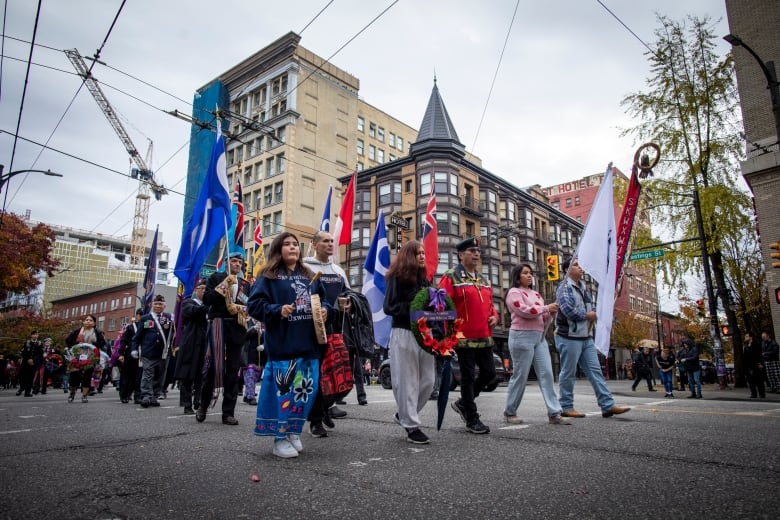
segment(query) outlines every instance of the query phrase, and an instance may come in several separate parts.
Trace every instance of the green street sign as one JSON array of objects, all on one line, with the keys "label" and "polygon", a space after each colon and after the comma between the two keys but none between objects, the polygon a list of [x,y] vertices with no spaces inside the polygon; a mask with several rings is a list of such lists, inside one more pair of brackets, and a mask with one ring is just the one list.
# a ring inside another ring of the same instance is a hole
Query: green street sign
[{"label": "green street sign", "polygon": [[634,261],[645,260],[663,257],[664,255],[664,249],[658,249],[654,250],[651,250],[634,253],[630,255],[630,260]]}]

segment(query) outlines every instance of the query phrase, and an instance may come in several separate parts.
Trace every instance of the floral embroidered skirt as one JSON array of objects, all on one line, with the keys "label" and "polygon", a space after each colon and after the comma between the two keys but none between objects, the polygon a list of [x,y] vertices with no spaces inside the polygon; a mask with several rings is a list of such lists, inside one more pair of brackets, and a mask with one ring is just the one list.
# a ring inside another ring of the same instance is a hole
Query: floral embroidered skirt
[{"label": "floral embroidered skirt", "polygon": [[319,385],[319,360],[315,358],[299,358],[294,360],[268,361],[264,368],[257,409],[255,435],[282,438],[287,434],[300,434],[314,402]]}]

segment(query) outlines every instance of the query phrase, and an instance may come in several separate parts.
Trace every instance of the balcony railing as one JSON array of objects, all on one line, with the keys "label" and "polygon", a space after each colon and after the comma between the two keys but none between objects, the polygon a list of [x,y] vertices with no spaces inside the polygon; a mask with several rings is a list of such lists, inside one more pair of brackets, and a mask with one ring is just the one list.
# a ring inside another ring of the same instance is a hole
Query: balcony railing
[{"label": "balcony railing", "polygon": [[465,196],[463,198],[463,210],[466,212],[478,217],[482,217],[485,212],[485,203],[479,199],[471,197]]}]

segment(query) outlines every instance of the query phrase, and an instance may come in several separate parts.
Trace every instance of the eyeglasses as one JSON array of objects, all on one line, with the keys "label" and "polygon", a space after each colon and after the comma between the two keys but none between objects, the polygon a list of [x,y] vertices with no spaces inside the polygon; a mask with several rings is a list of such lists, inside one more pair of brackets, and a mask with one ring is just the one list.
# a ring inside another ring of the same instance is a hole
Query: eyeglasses
[{"label": "eyeglasses", "polygon": [[479,248],[475,247],[470,247],[465,250],[473,254],[480,253],[481,253],[481,250]]}]

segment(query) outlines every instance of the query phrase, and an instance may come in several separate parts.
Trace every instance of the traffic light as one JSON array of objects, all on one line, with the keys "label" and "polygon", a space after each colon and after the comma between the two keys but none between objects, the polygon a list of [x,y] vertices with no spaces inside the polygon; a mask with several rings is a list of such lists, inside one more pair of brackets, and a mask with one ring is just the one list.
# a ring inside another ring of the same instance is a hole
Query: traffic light
[{"label": "traffic light", "polygon": [[778,252],[770,252],[770,257],[774,260],[779,260],[777,261],[772,261],[771,265],[774,268],[780,268],[780,241],[770,244],[769,247],[771,250],[775,250]]},{"label": "traffic light", "polygon": [[705,317],[704,299],[699,299],[697,300],[696,301],[697,313],[699,317]]},{"label": "traffic light", "polygon": [[721,332],[723,336],[732,336],[733,334],[731,327],[728,325],[725,325],[721,326]]},{"label": "traffic light", "polygon": [[556,281],[560,279],[559,272],[559,260],[558,255],[548,255],[546,258],[546,273],[548,281]]}]

